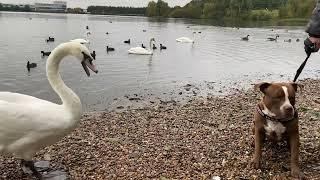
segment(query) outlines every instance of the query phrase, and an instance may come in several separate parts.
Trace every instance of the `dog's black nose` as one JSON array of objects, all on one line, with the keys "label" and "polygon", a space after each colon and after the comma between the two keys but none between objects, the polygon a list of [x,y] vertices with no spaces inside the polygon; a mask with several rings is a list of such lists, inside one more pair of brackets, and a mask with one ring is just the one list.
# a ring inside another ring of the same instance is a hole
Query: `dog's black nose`
[{"label": "dog's black nose", "polygon": [[285,110],[288,114],[289,113],[293,112],[293,107],[291,106],[287,106],[286,108],[285,106]]}]

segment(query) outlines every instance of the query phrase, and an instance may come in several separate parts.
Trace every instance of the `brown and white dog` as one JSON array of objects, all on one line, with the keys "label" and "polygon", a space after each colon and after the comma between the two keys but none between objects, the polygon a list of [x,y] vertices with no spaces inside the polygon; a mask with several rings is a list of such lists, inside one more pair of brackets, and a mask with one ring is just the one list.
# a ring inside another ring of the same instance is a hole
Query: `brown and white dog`
[{"label": "brown and white dog", "polygon": [[295,108],[295,96],[298,87],[302,88],[303,87],[295,83],[268,83],[264,82],[257,85],[255,85],[255,89],[260,90],[264,95],[262,99],[258,104],[255,111],[254,118],[254,139],[255,148],[254,153],[253,164],[254,168],[259,169],[262,152],[262,145],[264,138],[275,142],[282,140],[286,140],[289,146],[290,151],[291,155],[291,175],[295,178],[303,179],[303,178],[299,168],[299,139],[298,116],[297,110]]}]

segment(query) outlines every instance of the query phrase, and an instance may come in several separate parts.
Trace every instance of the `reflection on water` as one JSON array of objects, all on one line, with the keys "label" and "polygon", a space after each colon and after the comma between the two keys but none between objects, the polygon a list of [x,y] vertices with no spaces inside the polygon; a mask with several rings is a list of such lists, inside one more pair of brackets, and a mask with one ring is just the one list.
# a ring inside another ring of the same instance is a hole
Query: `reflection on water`
[{"label": "reflection on water", "polygon": [[[87,78],[80,65],[72,58],[68,58],[61,65],[62,76],[65,81],[80,97],[86,110],[107,108],[114,103],[115,98],[119,99],[125,95],[139,93],[148,96],[152,94],[161,94],[176,90],[188,83],[197,84],[203,89],[208,89],[205,82],[216,82],[211,90],[216,92],[233,87],[247,87],[252,83],[264,80],[285,80],[292,79],[297,68],[305,57],[303,46],[303,41],[306,37],[303,24],[296,24],[297,26],[278,26],[277,22],[222,22],[211,20],[163,19],[139,17],[75,15],[57,14],[13,13],[0,13],[0,25],[1,29],[0,38],[0,91],[11,91],[28,94],[53,101],[58,102],[58,99],[48,84],[45,74],[45,68],[46,58],[41,58],[40,50],[50,51],[60,43],[73,39],[86,37],[86,26],[90,26],[90,51],[96,50],[97,56],[96,63],[100,73]],[[158,48],[152,56],[143,56],[128,54],[128,49],[144,44],[148,44],[151,37],[155,37]],[[318,55],[313,55],[307,65],[300,78],[317,77],[320,64]],[[192,38],[193,31],[202,33],[196,33],[194,44],[177,43],[175,39],[185,36]],[[28,73],[25,67],[27,60],[37,63],[38,67]],[[272,42],[266,41],[267,37],[275,37],[276,33],[280,35],[278,42]],[[49,36],[55,37],[56,41],[52,43],[46,43],[45,39]],[[106,52],[106,45],[116,48],[114,52]],[[239,39],[249,34],[251,39],[247,42]],[[160,51],[159,43],[164,44],[169,49]],[[131,45],[124,44],[123,40],[131,39]],[[289,38],[293,39],[292,43],[283,42]],[[298,37],[301,42],[295,42]]]}]

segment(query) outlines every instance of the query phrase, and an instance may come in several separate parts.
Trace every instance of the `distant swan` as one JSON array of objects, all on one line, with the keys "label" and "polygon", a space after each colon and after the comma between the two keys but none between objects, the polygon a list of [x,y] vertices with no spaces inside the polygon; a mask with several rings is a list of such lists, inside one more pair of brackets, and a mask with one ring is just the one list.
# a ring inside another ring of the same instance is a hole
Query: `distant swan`
[{"label": "distant swan", "polygon": [[175,40],[178,42],[187,43],[194,43],[195,39],[195,32],[193,32],[193,39],[191,39],[188,37],[181,37]]},{"label": "distant swan", "polygon": [[149,45],[150,49],[149,50],[141,47],[135,47],[128,50],[129,53],[131,54],[146,55],[152,55],[153,53],[151,49],[152,49],[151,44],[152,46],[152,42],[155,42],[155,39],[153,38],[150,39],[150,43]]},{"label": "distant swan", "polygon": [[266,39],[269,41],[277,41],[277,40],[279,36],[280,35],[276,35],[276,37],[274,38],[270,38],[270,37]]},{"label": "distant swan", "polygon": [[245,37],[240,38],[244,41],[248,41],[249,40],[249,36],[251,35],[248,35]]},{"label": "distant swan", "polygon": [[69,42],[60,45],[53,50],[47,61],[46,70],[48,80],[51,86],[61,99],[62,103],[61,105],[57,104],[31,96],[17,93],[7,92],[0,92],[0,154],[11,154],[18,158],[22,159],[21,165],[31,170],[34,176],[41,180],[42,176],[35,168],[32,159],[37,152],[45,147],[53,144],[60,140],[72,131],[79,123],[82,113],[82,106],[79,97],[69,88],[65,85],[58,71],[59,69],[59,65],[63,58],[69,55],[75,56],[82,65],[87,75],[90,76],[89,68],[96,73],[98,72],[92,62],[93,60],[87,48],[79,43]]},{"label": "distant swan", "polygon": [[77,42],[81,44],[90,44],[89,40],[83,39],[74,39],[70,41],[73,42]]}]

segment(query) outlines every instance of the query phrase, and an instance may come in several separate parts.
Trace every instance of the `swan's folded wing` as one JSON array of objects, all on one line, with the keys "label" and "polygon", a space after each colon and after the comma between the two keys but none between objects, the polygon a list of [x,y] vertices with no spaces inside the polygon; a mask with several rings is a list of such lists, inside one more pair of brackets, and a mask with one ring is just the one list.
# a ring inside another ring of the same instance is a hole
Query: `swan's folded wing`
[{"label": "swan's folded wing", "polygon": [[[44,100],[31,96],[17,93],[7,92],[0,92],[0,102],[1,100],[4,101],[14,103],[22,103],[27,104],[31,103],[32,104],[34,102],[39,102],[44,101]],[[46,100],[45,102],[47,102]]]},{"label": "swan's folded wing", "polygon": [[[64,115],[62,111],[60,113],[58,108],[50,105],[40,104],[27,105],[0,100],[0,146],[5,146],[31,133],[37,133],[41,134],[41,132],[48,133],[56,131],[62,128],[64,124],[62,116]],[[53,111],[49,109],[55,108]]]}]

